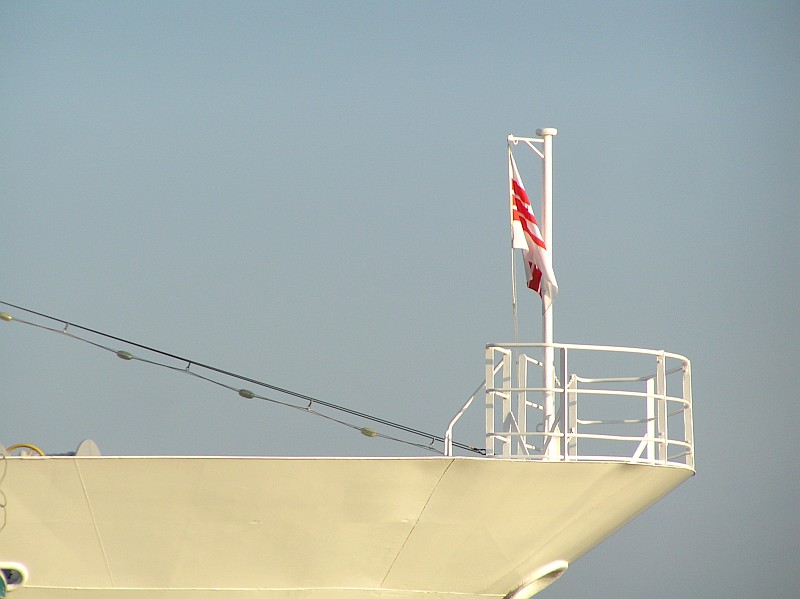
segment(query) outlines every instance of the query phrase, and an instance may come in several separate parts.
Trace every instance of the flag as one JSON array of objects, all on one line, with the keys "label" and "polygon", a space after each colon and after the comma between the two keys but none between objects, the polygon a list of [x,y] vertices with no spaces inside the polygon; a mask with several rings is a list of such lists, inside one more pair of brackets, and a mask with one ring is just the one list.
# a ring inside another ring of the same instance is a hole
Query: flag
[{"label": "flag", "polygon": [[539,228],[512,154],[509,151],[511,177],[510,186],[512,217],[511,227],[512,231],[512,248],[521,250],[525,261],[527,278],[527,286],[538,293],[542,298],[545,308],[548,308],[558,292],[558,288],[552,265],[551,255],[546,246]]}]

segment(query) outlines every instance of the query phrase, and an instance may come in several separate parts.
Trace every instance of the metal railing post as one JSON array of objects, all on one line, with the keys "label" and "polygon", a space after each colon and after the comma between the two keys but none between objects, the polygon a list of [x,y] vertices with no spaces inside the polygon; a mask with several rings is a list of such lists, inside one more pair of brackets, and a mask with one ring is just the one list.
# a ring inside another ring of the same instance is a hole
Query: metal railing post
[{"label": "metal railing post", "polygon": [[561,399],[562,421],[561,454],[561,458],[565,461],[569,461],[569,449],[570,439],[569,435],[572,431],[572,424],[570,420],[570,409],[569,400],[566,387],[568,368],[568,362],[567,349],[563,346],[560,350],[560,358],[561,382],[562,388],[560,392]]},{"label": "metal railing post", "polygon": [[486,433],[485,444],[486,456],[494,456],[494,399],[495,395],[494,388],[495,381],[494,368],[494,348],[487,346],[485,357],[485,369],[486,383],[485,392],[486,396],[485,405],[485,429]]},{"label": "metal railing post", "polygon": [[693,426],[692,403],[691,368],[689,360],[683,362],[683,391],[682,398],[688,403],[684,405],[684,439],[688,446],[686,457],[686,465],[692,469],[695,467],[694,458],[694,443]]},{"label": "metal railing post", "polygon": [[569,443],[568,450],[569,456],[574,459],[578,457],[578,379],[577,375],[573,374],[569,378],[567,398],[570,428],[571,439]]},{"label": "metal railing post", "polygon": [[528,360],[527,355],[519,353],[517,357],[517,384],[520,390],[517,393],[517,413],[519,432],[520,434],[517,441],[517,454],[522,455],[526,454],[527,436],[527,394],[528,380],[527,376]]},{"label": "metal railing post", "polygon": [[502,414],[503,432],[505,433],[502,453],[504,457],[510,457],[512,452],[512,446],[513,418],[511,397],[512,393],[511,370],[511,363],[510,356],[504,354],[502,364]]},{"label": "metal railing post", "polygon": [[646,458],[649,463],[654,463],[654,447],[656,432],[656,413],[654,381],[652,378],[648,378],[646,382],[646,435],[648,440],[646,447]]},{"label": "metal railing post", "polygon": [[665,362],[665,354],[662,352],[657,355],[656,384],[656,394],[658,410],[657,420],[659,444],[658,447],[658,460],[662,463],[666,463],[668,458],[667,415]]}]

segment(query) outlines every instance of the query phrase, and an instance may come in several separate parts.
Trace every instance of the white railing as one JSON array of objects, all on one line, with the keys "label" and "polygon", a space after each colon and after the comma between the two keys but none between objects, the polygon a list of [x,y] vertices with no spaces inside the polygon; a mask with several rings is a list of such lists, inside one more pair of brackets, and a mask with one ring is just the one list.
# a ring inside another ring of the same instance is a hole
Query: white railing
[{"label": "white railing", "polygon": [[[673,353],[635,348],[566,344],[509,344],[487,344],[486,353],[485,416],[485,451],[487,456],[548,461],[608,461],[677,466],[694,469],[694,461],[690,361],[684,357]],[[556,375],[553,387],[544,386],[543,369],[547,346],[553,349]],[[452,456],[452,429],[477,395],[477,390],[451,422],[446,435],[445,452]]]}]

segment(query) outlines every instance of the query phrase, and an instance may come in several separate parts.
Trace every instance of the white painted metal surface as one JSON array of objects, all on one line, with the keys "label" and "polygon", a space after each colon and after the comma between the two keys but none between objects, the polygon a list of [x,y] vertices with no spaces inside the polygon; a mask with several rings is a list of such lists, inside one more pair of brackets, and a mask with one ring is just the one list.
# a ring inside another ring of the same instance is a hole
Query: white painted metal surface
[{"label": "white painted metal surface", "polygon": [[691,475],[689,469],[641,464],[552,462],[474,458],[338,458],[64,457],[14,456],[5,458],[7,470],[1,487],[6,497],[6,525],[0,533],[0,561],[23,564],[28,574],[26,585],[13,591],[12,599],[95,599],[103,597],[201,598],[407,599],[500,598],[529,581],[532,572],[554,562],[569,564]]},{"label": "white painted metal surface", "polygon": [[[537,135],[541,136],[543,140],[542,173],[542,231],[546,247],[554,259],[552,220],[553,193],[552,170],[552,147],[553,137],[558,133],[554,127],[536,130]],[[555,373],[552,344],[554,340],[553,304],[542,303],[542,328],[544,348],[543,365],[543,386],[549,389],[555,387]],[[546,391],[544,399],[544,425],[546,429],[552,428],[556,420],[555,394],[551,391]],[[550,459],[554,459],[556,455],[556,446],[551,444],[546,449]]]},{"label": "white painted metal surface", "polygon": [[[538,138],[525,138],[508,135],[508,144],[526,143],[542,160],[541,223],[540,229],[543,236],[543,241],[552,259],[554,255],[553,242],[553,139],[557,134],[557,128],[543,128],[536,131]],[[553,356],[554,326],[554,311],[552,301],[547,300],[542,302],[542,341],[543,345],[542,378],[542,387],[549,389],[555,387],[555,372]],[[548,431],[554,427],[556,418],[555,396],[552,391],[546,391],[543,400],[543,410],[544,426]],[[512,282],[512,290],[515,315],[515,342],[517,329],[516,316],[516,285]],[[550,460],[556,457],[555,445],[546,447]],[[512,281],[514,276],[513,255],[512,251]]]},{"label": "white painted metal surface", "polygon": [[[558,461],[597,461],[659,464],[694,470],[694,459],[690,361],[683,356],[663,351],[621,347],[566,344],[512,344],[488,344],[486,352],[486,455],[518,459]],[[533,387],[528,381],[539,379],[530,372],[543,368],[550,352],[556,352],[558,366],[552,387]],[[468,406],[464,407],[451,422],[446,438],[446,454],[452,455],[451,441],[454,426]],[[550,396],[554,401],[548,406]]]},{"label": "white painted metal surface", "polygon": [[[544,343],[487,345],[485,394],[486,458],[453,457],[452,428],[481,392],[478,388],[447,428],[444,458],[102,457],[94,444],[86,444],[73,456],[45,456],[33,445],[16,446],[27,455],[0,455],[0,510],[0,573],[14,599],[91,599],[146,596],[155,599],[527,599],[556,579],[574,561],[694,473],[690,367],[688,359],[667,352],[553,343],[552,304],[542,309]],[[508,137],[510,143],[524,142],[543,159],[542,221],[545,245],[552,251],[552,140],[556,129],[539,129],[536,138]],[[116,355],[129,360],[133,355],[120,350]],[[253,398],[252,391],[238,390],[242,397]]]}]

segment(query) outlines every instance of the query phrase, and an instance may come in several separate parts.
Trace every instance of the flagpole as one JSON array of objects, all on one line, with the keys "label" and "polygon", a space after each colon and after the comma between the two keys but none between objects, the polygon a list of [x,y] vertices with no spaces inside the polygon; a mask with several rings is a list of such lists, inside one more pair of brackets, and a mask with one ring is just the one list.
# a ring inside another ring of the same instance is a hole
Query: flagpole
[{"label": "flagpole", "polygon": [[[515,251],[512,243],[510,250],[511,254],[511,275],[512,297],[513,326],[514,336],[514,343],[519,342],[518,325],[518,315],[516,283],[516,279],[515,256],[514,258]],[[511,158],[512,154],[510,143],[513,136],[509,135],[507,148],[508,154],[507,158],[508,166],[509,220],[510,224],[513,220],[513,194],[511,182],[512,178]]]},{"label": "flagpole", "polygon": [[[557,133],[557,129],[553,128],[536,129],[537,136],[541,137],[543,142],[541,215],[543,240],[548,251],[553,256],[552,221],[552,139]],[[555,388],[555,373],[553,341],[553,301],[542,301],[542,329],[543,341],[545,345],[543,358],[543,387],[550,389]],[[544,429],[546,433],[555,432],[556,412],[554,391],[545,391],[544,420]],[[550,458],[556,458],[559,454],[559,444],[552,436],[545,439],[547,450],[546,455]]]}]

